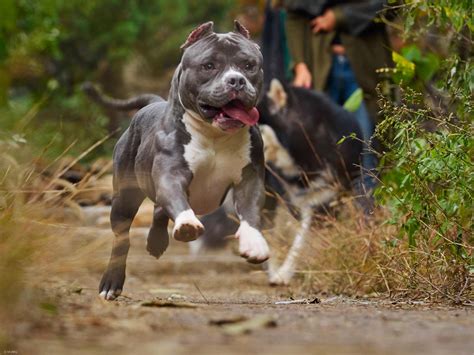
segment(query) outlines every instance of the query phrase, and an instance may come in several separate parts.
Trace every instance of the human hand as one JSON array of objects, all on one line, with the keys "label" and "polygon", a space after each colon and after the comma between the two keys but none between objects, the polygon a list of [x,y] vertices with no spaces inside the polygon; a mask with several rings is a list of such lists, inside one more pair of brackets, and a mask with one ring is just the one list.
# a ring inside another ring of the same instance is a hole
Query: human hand
[{"label": "human hand", "polygon": [[308,68],[305,63],[301,62],[301,63],[296,64],[294,69],[295,71],[295,77],[293,81],[293,85],[297,87],[303,87],[308,89],[311,88],[312,76]]},{"label": "human hand", "polygon": [[333,31],[336,25],[336,18],[334,13],[331,9],[327,9],[324,14],[313,19],[310,23],[311,23],[312,31],[314,33],[325,32],[329,32]]}]

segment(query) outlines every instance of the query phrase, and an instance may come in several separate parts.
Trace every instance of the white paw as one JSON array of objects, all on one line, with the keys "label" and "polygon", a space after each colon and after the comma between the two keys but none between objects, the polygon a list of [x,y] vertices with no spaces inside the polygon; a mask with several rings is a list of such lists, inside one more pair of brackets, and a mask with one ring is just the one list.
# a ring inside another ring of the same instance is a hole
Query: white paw
[{"label": "white paw", "polygon": [[100,292],[99,297],[105,300],[113,300],[119,296],[121,294],[122,290],[121,289],[118,289],[114,290],[105,291]]},{"label": "white paw", "polygon": [[277,270],[277,271],[269,273],[269,281],[270,285],[275,286],[284,286],[289,285],[290,282],[293,275],[292,271],[281,268]]},{"label": "white paw", "polygon": [[204,232],[204,227],[195,215],[191,209],[181,212],[175,220],[175,224],[173,230],[173,239],[180,241],[187,242],[195,240]]},{"label": "white paw", "polygon": [[239,252],[242,257],[246,258],[248,262],[255,263],[259,263],[263,262],[269,258],[269,248],[267,243],[260,232],[256,229],[250,226],[246,221],[242,221],[238,230],[236,233],[236,236],[239,240]]}]

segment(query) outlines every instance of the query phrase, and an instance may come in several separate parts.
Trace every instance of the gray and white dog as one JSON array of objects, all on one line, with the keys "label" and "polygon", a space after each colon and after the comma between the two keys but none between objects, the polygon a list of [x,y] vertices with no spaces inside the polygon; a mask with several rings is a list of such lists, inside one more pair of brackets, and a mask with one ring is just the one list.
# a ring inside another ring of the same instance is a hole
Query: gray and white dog
[{"label": "gray and white dog", "polygon": [[146,196],[155,203],[153,221],[147,239],[147,251],[158,259],[167,248],[169,241],[167,227],[170,219],[174,221],[173,239],[186,242],[194,240],[204,232],[204,227],[196,216],[209,213],[218,208],[228,191],[232,188],[235,209],[241,223],[235,235],[239,240],[239,250],[242,257],[253,263],[261,263],[269,258],[269,248],[259,229],[260,221],[260,211],[264,201],[264,160],[262,139],[256,124],[260,116],[256,108],[263,82],[262,56],[257,45],[249,39],[249,32],[236,21],[233,33],[220,34],[213,32],[213,22],[205,23],[194,30],[183,45],[184,53],[172,80],[168,101],[164,101],[156,96],[148,96],[138,101],[142,107],[144,99],[148,104],[135,115],[129,127],[118,141],[114,151],[114,192],[111,214],[111,224],[115,237],[110,260],[99,286],[100,296],[110,301],[121,293],[125,278],[126,260],[129,248],[129,231],[133,218]]}]

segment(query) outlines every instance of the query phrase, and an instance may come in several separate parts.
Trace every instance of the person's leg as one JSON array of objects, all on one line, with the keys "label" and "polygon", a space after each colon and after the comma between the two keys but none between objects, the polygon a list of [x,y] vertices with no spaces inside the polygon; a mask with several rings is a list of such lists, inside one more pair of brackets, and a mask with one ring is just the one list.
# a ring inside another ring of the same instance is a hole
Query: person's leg
[{"label": "person's leg", "polygon": [[[362,102],[358,109],[354,113],[362,133],[364,141],[368,142],[372,136],[374,132],[374,126],[373,122],[363,101]],[[343,70],[344,74],[343,97],[344,103],[359,87],[357,82],[348,60],[345,61]]]},{"label": "person's leg", "polygon": [[[372,213],[373,205],[372,193],[376,185],[376,180],[378,160],[376,155],[373,151],[371,144],[372,137],[375,127],[375,126],[363,100],[361,105],[354,113],[355,118],[359,124],[364,142],[364,147],[361,156],[361,173],[360,178],[355,181],[354,189],[359,198],[356,200],[366,214]],[[353,92],[359,88],[352,70],[348,61],[347,62],[344,68],[344,97],[346,101],[351,96]]]},{"label": "person's leg", "polygon": [[375,128],[372,120],[364,102],[362,102],[358,110],[354,113],[357,121],[360,127],[364,142],[364,147],[362,153],[361,159],[362,173],[361,171],[363,190],[361,192],[368,193],[376,187],[376,180],[378,160],[376,155],[373,150],[372,143],[372,138]]},{"label": "person's leg", "polygon": [[338,56],[334,55],[333,58],[330,72],[329,73],[326,86],[326,92],[328,96],[332,99],[332,101],[340,105],[344,104],[343,97],[344,82],[343,79],[343,68],[339,59],[338,61]]}]

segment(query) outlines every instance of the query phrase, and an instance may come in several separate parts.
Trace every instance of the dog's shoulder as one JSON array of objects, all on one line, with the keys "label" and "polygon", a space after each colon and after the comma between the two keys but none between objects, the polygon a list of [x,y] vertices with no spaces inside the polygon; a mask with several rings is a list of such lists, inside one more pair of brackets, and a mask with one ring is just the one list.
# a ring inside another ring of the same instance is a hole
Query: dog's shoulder
[{"label": "dog's shoulder", "polygon": [[152,103],[144,107],[137,112],[132,119],[128,130],[130,135],[136,137],[143,142],[146,137],[150,136],[159,131],[169,131],[174,129],[174,127],[170,127],[170,120],[165,119],[168,105],[167,102],[155,102],[157,103]]},{"label": "dog's shoulder", "polygon": [[164,102],[158,102],[152,103],[144,107],[137,112],[134,116],[131,122],[130,127],[131,129],[135,129],[139,128],[147,130],[158,120],[164,116],[167,106],[167,102],[163,101]]}]

